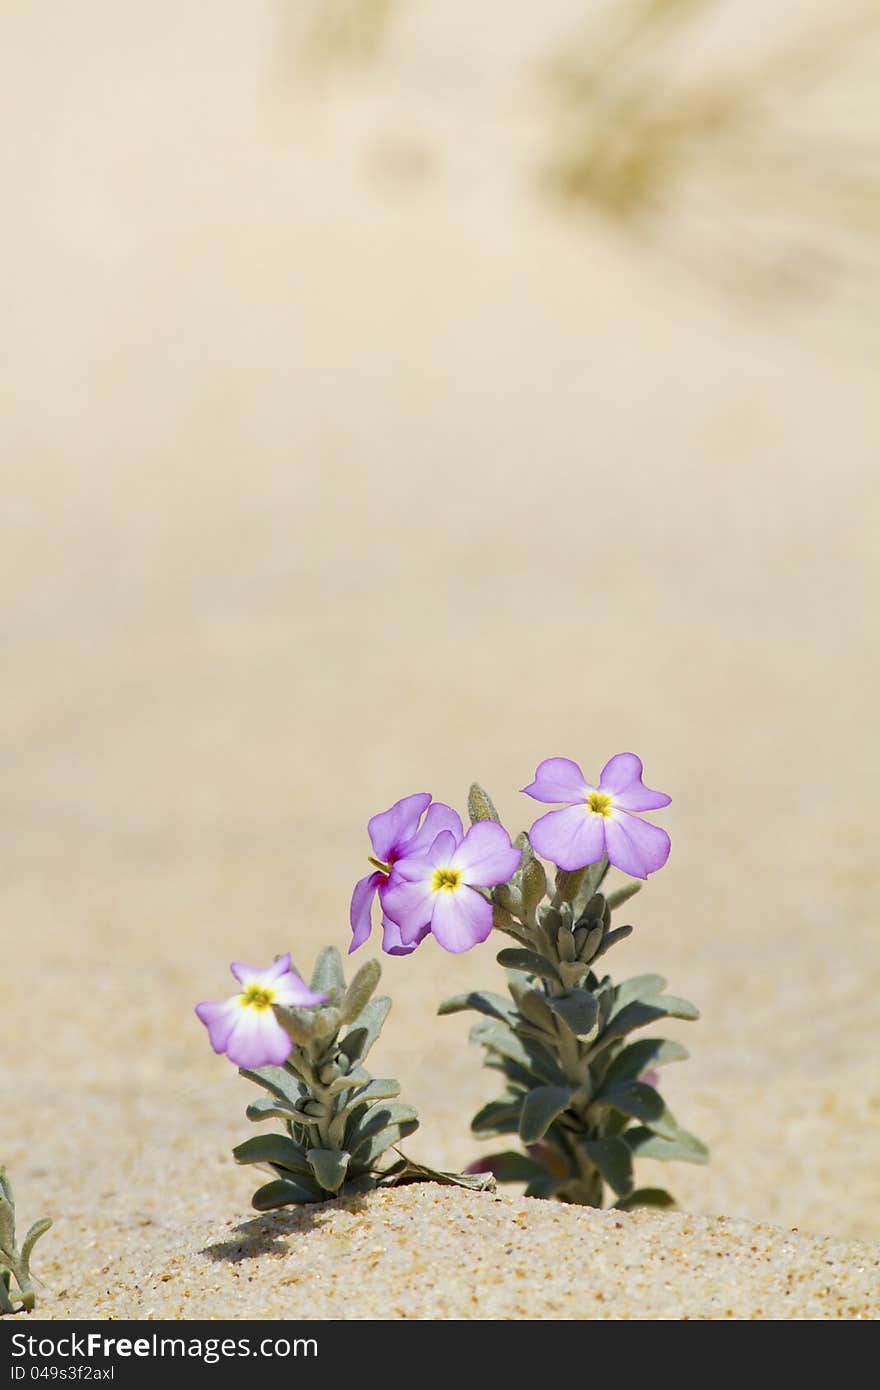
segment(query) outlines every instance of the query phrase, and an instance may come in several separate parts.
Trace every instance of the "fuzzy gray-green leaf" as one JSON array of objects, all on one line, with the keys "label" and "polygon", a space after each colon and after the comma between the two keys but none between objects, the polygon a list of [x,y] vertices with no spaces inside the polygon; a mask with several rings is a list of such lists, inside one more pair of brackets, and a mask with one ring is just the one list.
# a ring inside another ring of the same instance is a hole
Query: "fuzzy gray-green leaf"
[{"label": "fuzzy gray-green leaf", "polygon": [[526,949],[512,948],[505,948],[498,953],[496,959],[503,967],[548,979],[557,984],[561,983],[559,974],[553,963],[547,960],[535,952]]},{"label": "fuzzy gray-green leaf", "polygon": [[599,1050],[617,1038],[625,1036],[633,1030],[650,1024],[664,1017],[674,1017],[687,1020],[693,1020],[699,1017],[699,1011],[687,1001],[671,996],[656,995],[649,1000],[636,1000],[626,1005],[612,1017],[598,1040],[595,1051]]},{"label": "fuzzy gray-green leaf", "polygon": [[547,887],[545,871],[540,861],[532,857],[522,863],[520,883],[524,916],[528,919],[532,918],[539,904],[545,896]]},{"label": "fuzzy gray-green leaf", "polygon": [[309,1169],[303,1149],[287,1136],[275,1134],[261,1134],[246,1140],[234,1147],[232,1151],[236,1162],[243,1164],[260,1162],[272,1164],[294,1173],[308,1173]]},{"label": "fuzzy gray-green leaf", "polygon": [[584,1141],[583,1147],[588,1157],[618,1196],[625,1196],[632,1191],[634,1182],[631,1151],[623,1139],[615,1137]]},{"label": "fuzzy gray-green leaf", "polygon": [[319,1189],[310,1174],[308,1180],[276,1179],[260,1187],[252,1196],[252,1206],[259,1211],[270,1211],[289,1205],[302,1205],[324,1200],[326,1194]]},{"label": "fuzzy gray-green leaf", "polygon": [[500,818],[489,794],[476,782],[471,785],[468,795],[468,812],[472,824],[484,821],[500,822]]},{"label": "fuzzy gray-green leaf", "polygon": [[340,1008],[340,1020],[341,1024],[352,1023],[362,1012],[373,995],[381,977],[381,966],[377,960],[367,960],[355,975],[343,998]]},{"label": "fuzzy gray-green leaf", "polygon": [[352,1061],[364,1059],[379,1036],[383,1025],[391,1006],[391,1000],[388,996],[373,997],[353,1022],[339,1045],[341,1051]]},{"label": "fuzzy gray-green leaf", "polygon": [[623,1048],[611,1063],[605,1074],[604,1084],[637,1077],[648,1069],[678,1060],[685,1060],[689,1055],[688,1049],[676,1041],[653,1038],[646,1038],[634,1042]]},{"label": "fuzzy gray-green leaf", "polygon": [[408,1120],[386,1126],[359,1144],[355,1156],[358,1167],[368,1167],[377,1161],[388,1148],[398,1144],[418,1128],[418,1120],[413,1118]]},{"label": "fuzzy gray-green leaf", "polygon": [[474,1134],[509,1133],[518,1133],[519,1119],[522,1107],[522,1096],[515,1098],[505,1098],[488,1102],[477,1112],[471,1123],[471,1129]]},{"label": "fuzzy gray-green leaf", "polygon": [[553,1122],[565,1110],[571,1098],[572,1092],[571,1087],[551,1086],[544,1086],[536,1088],[528,1093],[523,1102],[519,1128],[520,1138],[524,1144],[532,1144],[542,1139]]},{"label": "fuzzy gray-green leaf", "polygon": [[616,944],[628,938],[633,933],[633,927],[627,924],[614,929],[604,934],[601,944],[595,953],[593,959],[597,960]]},{"label": "fuzzy gray-green leaf", "polygon": [[343,1150],[320,1148],[308,1149],[306,1156],[308,1164],[319,1186],[327,1192],[336,1193],[345,1181],[351,1156]]},{"label": "fuzzy gray-green leaf", "polygon": [[333,995],[342,993],[345,988],[345,982],[342,964],[338,950],[331,945],[319,952],[309,986],[314,993]]},{"label": "fuzzy gray-green leaf", "polygon": [[34,1244],[41,1236],[51,1228],[53,1222],[48,1218],[43,1218],[32,1224],[25,1237],[21,1246],[20,1259],[23,1272],[26,1276],[29,1271],[29,1263]]},{"label": "fuzzy gray-green leaf", "polygon": [[283,1067],[267,1066],[257,1069],[238,1068],[240,1075],[258,1084],[277,1098],[294,1106],[298,1104],[303,1094],[303,1089],[299,1080]]},{"label": "fuzzy gray-green leaf", "polygon": [[670,1138],[675,1137],[678,1127],[658,1092],[647,1083],[636,1080],[624,1080],[604,1085],[594,1098],[593,1105],[611,1107],[632,1118],[640,1120],[653,1130]]},{"label": "fuzzy gray-green leaf", "polygon": [[373,1080],[353,1093],[336,1113],[338,1116],[347,1114],[358,1105],[365,1104],[371,1105],[382,1100],[392,1099],[398,1096],[400,1092],[400,1083],[391,1078],[382,1078]]},{"label": "fuzzy gray-green leaf", "polygon": [[625,1132],[625,1142],[634,1156],[654,1158],[664,1160],[678,1160],[702,1164],[709,1160],[709,1150],[697,1137],[685,1130],[679,1130],[676,1139],[667,1139],[644,1127],[632,1127]]},{"label": "fuzzy gray-green leaf", "polygon": [[516,1022],[516,1009],[509,999],[489,991],[473,991],[472,993],[455,996],[444,1001],[438,1008],[438,1015],[447,1015],[467,1010],[472,1010],[506,1023]]},{"label": "fuzzy gray-green leaf", "polygon": [[547,1000],[549,1005],[575,1035],[579,1037],[589,1035],[595,1026],[598,1018],[598,1002],[594,994],[587,990],[574,989],[569,994]]},{"label": "fuzzy gray-green leaf", "polygon": [[613,911],[622,905],[640,891],[643,884],[637,881],[631,881],[607,896],[607,901],[609,908]]},{"label": "fuzzy gray-green leaf", "polygon": [[616,988],[615,999],[615,1013],[631,1001],[641,998],[650,1003],[650,998],[659,995],[665,987],[667,982],[665,978],[656,974],[644,974],[623,980]]}]

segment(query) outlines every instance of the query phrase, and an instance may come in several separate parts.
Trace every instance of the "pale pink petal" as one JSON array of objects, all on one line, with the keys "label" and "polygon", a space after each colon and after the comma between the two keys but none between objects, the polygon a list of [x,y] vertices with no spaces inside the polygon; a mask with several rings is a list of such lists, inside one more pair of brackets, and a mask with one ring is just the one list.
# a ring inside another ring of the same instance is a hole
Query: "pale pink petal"
[{"label": "pale pink petal", "polygon": [[599,789],[611,793],[616,806],[629,811],[641,811],[658,809],[671,803],[671,798],[665,794],[646,787],[642,782],[643,764],[636,754],[626,752],[615,755],[606,764],[601,773]]},{"label": "pale pink petal", "polygon": [[572,803],[585,801],[592,788],[585,780],[579,765],[566,758],[554,757],[543,761],[537,768],[534,781],[521,791],[535,799],[546,803],[563,802]]},{"label": "pale pink petal", "polygon": [[277,1020],[271,1008],[259,1009],[239,1007],[239,1016],[234,1025],[225,1049],[229,1059],[240,1067],[253,1068],[269,1065],[283,1065],[291,1053],[293,1046],[291,1039]]},{"label": "pale pink petal", "polygon": [[529,841],[539,855],[567,871],[575,870],[600,861],[605,853],[605,828],[609,821],[601,815],[590,813],[583,804],[550,812],[538,819],[529,831]]},{"label": "pale pink petal", "polygon": [[274,995],[273,1002],[286,1006],[303,1007],[310,1007],[320,1005],[326,1002],[329,996],[313,992],[297,974],[291,971],[276,981],[272,986]]},{"label": "pale pink petal", "polygon": [[664,830],[627,813],[621,812],[604,820],[607,853],[610,863],[632,877],[643,879],[664,866],[670,851],[670,838]]},{"label": "pale pink petal", "polygon": [[461,819],[457,812],[443,803],[435,802],[430,805],[420,828],[413,838],[403,848],[405,854],[410,855],[429,850],[437,836],[443,831],[449,831],[454,837],[456,845],[461,841],[463,832]]},{"label": "pale pink petal", "polygon": [[380,899],[384,913],[400,928],[402,943],[408,944],[417,940],[422,929],[430,923],[435,895],[431,885],[433,867],[426,864],[426,877],[413,881],[391,879],[384,888],[380,889]]},{"label": "pale pink petal", "polygon": [[396,862],[388,883],[392,885],[402,880],[417,881],[432,878],[434,868],[449,865],[456,850],[457,842],[451,831],[445,829],[437,835],[428,850],[412,855],[408,854]]},{"label": "pale pink petal", "polygon": [[372,924],[371,917],[373,899],[380,884],[386,882],[386,877],[382,872],[376,871],[359,880],[353,891],[350,907],[350,920],[353,936],[349,949],[349,954],[360,947],[370,936]]},{"label": "pale pink petal", "polygon": [[249,984],[253,983],[259,979],[264,973],[264,968],[256,967],[239,962],[232,962],[230,965],[230,970],[234,977],[245,987]]},{"label": "pale pink petal", "polygon": [[402,798],[386,811],[373,816],[368,823],[368,830],[375,856],[385,863],[416,834],[420,818],[431,802],[431,794],[419,793]]},{"label": "pale pink petal", "polygon": [[466,883],[477,886],[490,886],[507,882],[517,870],[521,859],[521,851],[512,846],[508,832],[498,823],[490,821],[480,821],[471,826],[461,843],[455,851],[450,862],[452,867],[460,870]]},{"label": "pale pink petal", "polygon": [[217,1053],[225,1052],[227,1043],[241,1009],[240,1004],[241,995],[236,995],[227,1000],[216,1002],[212,1001],[200,1003],[194,1011],[207,1028],[212,1048]]},{"label": "pale pink petal", "polygon": [[402,940],[400,927],[387,916],[383,916],[382,922],[383,930],[383,939],[382,948],[384,952],[394,956],[411,954],[430,931],[429,923],[420,929],[415,939],[407,943]]},{"label": "pale pink petal", "polygon": [[463,887],[455,891],[441,891],[436,895],[431,924],[431,932],[442,947],[451,953],[461,953],[486,940],[492,930],[493,912],[491,904],[471,888]]}]

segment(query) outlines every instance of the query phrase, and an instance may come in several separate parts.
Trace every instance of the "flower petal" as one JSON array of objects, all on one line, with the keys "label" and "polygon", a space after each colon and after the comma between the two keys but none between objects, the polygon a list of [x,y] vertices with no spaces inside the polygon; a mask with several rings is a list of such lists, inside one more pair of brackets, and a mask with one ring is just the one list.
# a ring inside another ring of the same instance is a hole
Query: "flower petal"
[{"label": "flower petal", "polygon": [[642,782],[643,764],[636,754],[626,752],[618,754],[611,758],[602,770],[599,789],[611,793],[615,804],[623,810],[638,811],[657,809],[670,804],[671,798],[665,794],[646,787]]},{"label": "flower petal", "polygon": [[392,877],[380,892],[380,900],[384,912],[400,929],[402,944],[409,944],[418,940],[420,932],[430,923],[434,900],[436,896],[431,887],[433,868],[426,860],[422,860],[425,875],[417,880],[396,879]]},{"label": "flower petal", "polygon": [[670,851],[670,840],[666,831],[634,816],[621,811],[605,820],[606,850],[610,863],[628,875],[642,879],[664,866]]},{"label": "flower petal", "polygon": [[245,1007],[239,1009],[239,1017],[234,1024],[225,1049],[230,1061],[250,1069],[266,1065],[283,1065],[291,1053],[293,1046],[292,1040],[276,1019],[271,1008],[259,1009]]},{"label": "flower petal", "polygon": [[246,987],[247,985],[256,981],[264,974],[264,968],[256,967],[239,962],[232,962],[229,969],[237,981]]},{"label": "flower petal", "polygon": [[224,1053],[230,1035],[241,1011],[240,1004],[240,995],[236,995],[224,1001],[210,1001],[197,1004],[195,1012],[207,1028],[212,1048],[217,1053]]},{"label": "flower petal", "polygon": [[382,950],[388,954],[396,956],[411,954],[429,932],[430,928],[428,924],[421,928],[414,940],[406,944],[402,939],[400,927],[388,917],[383,915],[382,923],[383,929],[383,937]]},{"label": "flower petal", "polygon": [[291,968],[291,955],[289,951],[278,957],[272,964],[266,967],[254,967],[238,962],[231,963],[230,968],[232,974],[245,988],[250,984],[256,983],[267,987]]},{"label": "flower petal", "polygon": [[453,953],[461,953],[486,940],[492,929],[493,913],[491,904],[471,888],[463,886],[454,892],[444,891],[436,895],[431,924],[431,932],[444,949]]},{"label": "flower petal", "polygon": [[418,881],[431,878],[434,868],[450,864],[458,846],[452,831],[443,830],[436,836],[429,849],[413,855],[407,854],[395,863],[388,883],[393,884],[401,880]]},{"label": "flower petal", "polygon": [[385,862],[409,840],[416,834],[420,818],[431,802],[431,793],[417,793],[401,799],[385,812],[377,814],[369,820],[367,828],[376,857]]},{"label": "flower petal", "polygon": [[386,881],[385,875],[377,870],[358,881],[353,891],[350,907],[350,920],[353,936],[349,949],[349,954],[360,947],[370,936],[372,925],[371,915],[373,899],[380,884]]},{"label": "flower petal", "polygon": [[581,804],[548,813],[537,820],[529,832],[530,843],[539,855],[567,871],[576,870],[599,861],[605,852],[605,834],[610,818],[591,813]]},{"label": "flower petal", "polygon": [[512,846],[509,834],[500,824],[490,821],[481,821],[471,826],[452,857],[451,864],[463,874],[466,883],[477,886],[489,886],[507,882],[517,870],[521,859],[521,851]]},{"label": "flower petal", "polygon": [[273,984],[274,996],[273,1002],[283,1005],[299,1007],[309,1007],[321,1005],[330,997],[326,994],[320,994],[313,992],[295,972],[290,971]]},{"label": "flower petal", "polygon": [[585,780],[580,767],[574,762],[566,758],[554,757],[543,761],[537,768],[534,781],[521,791],[535,799],[546,803],[561,802],[583,802],[592,788]]},{"label": "flower petal", "polygon": [[430,805],[420,828],[414,836],[403,848],[406,855],[417,853],[429,850],[437,836],[443,831],[449,831],[454,837],[456,844],[460,843],[463,833],[461,818],[455,810],[440,802],[435,802]]}]

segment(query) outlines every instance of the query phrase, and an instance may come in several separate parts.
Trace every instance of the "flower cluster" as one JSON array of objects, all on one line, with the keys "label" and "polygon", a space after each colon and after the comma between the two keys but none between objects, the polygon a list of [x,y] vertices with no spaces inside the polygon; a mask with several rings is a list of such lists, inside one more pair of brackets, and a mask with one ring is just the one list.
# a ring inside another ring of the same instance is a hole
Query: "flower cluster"
[{"label": "flower cluster", "polygon": [[[459,954],[486,940],[491,930],[493,917],[490,895],[483,891],[508,882],[520,866],[522,852],[513,846],[508,832],[494,820],[478,821],[464,834],[459,814],[427,793],[415,793],[368,821],[373,871],[356,884],[350,906],[351,952],[366,942],[372,929],[372,904],[378,895],[382,916],[383,950],[395,955],[411,953],[430,932],[445,950]],[[606,860],[632,877],[643,879],[665,865],[671,844],[665,831],[634,814],[667,806],[672,798],[643,786],[641,759],[627,752],[612,756],[603,769],[597,786],[588,783],[576,762],[558,756],[541,762],[532,781],[523,791],[538,802],[566,804],[538,818],[527,836],[533,849],[568,872]]]}]

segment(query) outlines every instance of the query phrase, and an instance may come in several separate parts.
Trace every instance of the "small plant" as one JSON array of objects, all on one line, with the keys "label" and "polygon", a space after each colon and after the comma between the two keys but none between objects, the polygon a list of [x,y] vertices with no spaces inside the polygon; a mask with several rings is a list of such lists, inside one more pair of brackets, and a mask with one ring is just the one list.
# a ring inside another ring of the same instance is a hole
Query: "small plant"
[{"label": "small plant", "polygon": [[0,1166],[0,1315],[32,1310],[35,1305],[35,1292],[32,1285],[30,1271],[30,1260],[34,1245],[38,1238],[48,1230],[52,1224],[51,1219],[45,1218],[34,1223],[26,1234],[20,1252],[15,1245],[15,1204],[12,1186],[4,1167]]},{"label": "small plant", "polygon": [[365,962],[347,988],[338,951],[330,946],[320,953],[308,988],[291,968],[289,955],[281,956],[265,972],[236,964],[231,967],[243,990],[227,1002],[200,1004],[196,1011],[208,1028],[213,1047],[239,1064],[240,1073],[269,1093],[246,1108],[250,1121],[282,1120],[285,1133],[263,1133],[238,1144],[233,1151],[237,1163],[265,1166],[276,1176],[253,1194],[252,1205],[259,1211],[318,1202],[383,1186],[420,1181],[437,1181],[481,1189],[493,1183],[491,1178],[437,1172],[412,1162],[395,1150],[394,1161],[387,1163],[388,1152],[419,1127],[416,1108],[397,1101],[401,1086],[394,1078],[374,1079],[362,1064],[379,1036],[392,1003],[388,997],[373,997],[382,972],[376,960]]},{"label": "small plant", "polygon": [[[480,1137],[516,1134],[524,1149],[497,1153],[476,1166],[504,1181],[526,1181],[526,1194],[600,1207],[610,1186],[619,1208],[673,1203],[664,1189],[636,1187],[632,1163],[639,1156],[704,1163],[709,1153],[697,1138],[679,1126],[657,1090],[655,1067],[689,1055],[679,1043],[652,1037],[631,1041],[630,1034],[665,1017],[694,1020],[699,1011],[685,1000],[664,994],[665,980],[652,974],[615,982],[595,969],[608,950],[631,934],[632,926],[611,927],[612,913],[640,889],[634,881],[607,895],[602,889],[611,864],[639,880],[662,868],[671,849],[668,834],[639,813],[668,805],[670,798],[643,785],[641,761],[630,752],[609,759],[596,787],[587,783],[578,765],[563,757],[545,760],[525,792],[536,800],[564,805],[542,816],[512,844],[487,793],[475,784],[469,795],[470,829],[465,833],[457,813],[425,794],[408,797],[369,822],[374,872],[355,887],[351,911],[354,949],[369,936],[372,900],[378,894],[383,914],[384,948],[399,953],[413,950],[431,933],[445,949],[461,953],[487,938],[493,927],[516,941],[496,957],[508,972],[509,998],[489,992],[471,992],[445,1002],[442,1015],[469,1009],[485,1015],[471,1035],[486,1051],[486,1065],[502,1073],[506,1090],[476,1115],[471,1127]],[[537,851],[556,867],[552,889]]]}]

